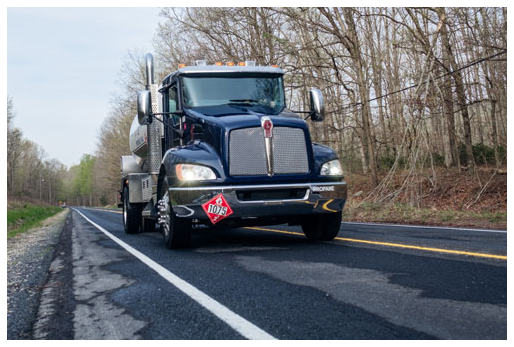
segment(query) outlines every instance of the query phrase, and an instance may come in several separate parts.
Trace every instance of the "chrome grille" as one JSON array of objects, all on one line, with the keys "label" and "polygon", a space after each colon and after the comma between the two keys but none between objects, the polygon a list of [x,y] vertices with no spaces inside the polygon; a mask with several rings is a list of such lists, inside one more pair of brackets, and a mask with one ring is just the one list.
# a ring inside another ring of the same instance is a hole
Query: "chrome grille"
[{"label": "chrome grille", "polygon": [[249,128],[234,130],[230,132],[230,147],[229,151],[230,169],[230,175],[236,176],[243,175],[267,175],[267,170],[265,149],[264,138],[262,128],[258,127]]},{"label": "chrome grille", "polygon": [[[268,174],[267,170],[265,144],[263,131],[261,127],[254,127],[234,130],[230,133],[229,155],[230,175],[235,176],[266,175]],[[308,173],[309,169],[307,151],[304,132],[301,128],[279,127],[274,127],[273,132],[272,144],[273,152],[273,162],[274,174],[291,174]]]},{"label": "chrome grille", "polygon": [[304,131],[300,128],[278,127],[274,129],[273,140],[273,160],[274,172],[277,174],[302,173],[307,173],[309,170],[307,152],[305,141]]}]

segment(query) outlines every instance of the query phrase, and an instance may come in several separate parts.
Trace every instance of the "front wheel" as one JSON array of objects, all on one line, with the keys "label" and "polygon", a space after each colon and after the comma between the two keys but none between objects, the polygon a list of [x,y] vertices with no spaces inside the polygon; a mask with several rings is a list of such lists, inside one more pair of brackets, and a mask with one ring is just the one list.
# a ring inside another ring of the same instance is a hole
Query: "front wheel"
[{"label": "front wheel", "polygon": [[159,201],[159,221],[164,241],[166,246],[171,249],[187,248],[189,246],[191,237],[191,221],[177,217],[173,211],[169,197],[169,193],[166,186],[163,187],[164,196]]},{"label": "front wheel", "polygon": [[339,231],[341,225],[342,215],[342,211],[334,213],[327,214],[329,213],[307,216],[303,218],[305,218],[301,223],[304,233],[309,240],[316,241],[329,241],[334,239],[337,235]]}]

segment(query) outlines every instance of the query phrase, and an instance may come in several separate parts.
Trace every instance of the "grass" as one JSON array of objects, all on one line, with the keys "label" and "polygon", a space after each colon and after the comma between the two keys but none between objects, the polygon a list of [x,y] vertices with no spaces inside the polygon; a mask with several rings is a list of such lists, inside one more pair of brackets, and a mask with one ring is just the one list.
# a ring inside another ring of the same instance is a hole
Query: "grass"
[{"label": "grass", "polygon": [[62,208],[54,206],[44,205],[37,205],[29,203],[22,204],[18,204],[8,207],[7,214],[7,239],[26,231],[33,227],[38,226],[44,220],[62,211]]},{"label": "grass", "polygon": [[410,224],[452,226],[459,227],[475,227],[480,228],[503,229],[507,229],[507,211],[487,212],[478,212],[463,210],[427,208],[423,208],[413,207],[406,204],[378,204],[369,202],[357,203],[353,204],[350,202],[345,206],[343,220],[350,221]]}]

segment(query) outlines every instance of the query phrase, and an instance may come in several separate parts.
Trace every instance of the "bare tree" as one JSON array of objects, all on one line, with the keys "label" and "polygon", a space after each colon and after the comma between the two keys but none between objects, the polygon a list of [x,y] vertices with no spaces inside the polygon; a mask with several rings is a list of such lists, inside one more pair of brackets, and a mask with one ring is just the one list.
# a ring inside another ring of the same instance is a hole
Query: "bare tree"
[{"label": "bare tree", "polygon": [[[369,198],[391,202],[403,195],[415,204],[423,194],[421,182],[425,179],[437,186],[435,166],[466,166],[472,173],[475,166],[473,148],[478,144],[492,146],[497,167],[502,163],[501,155],[506,149],[507,127],[506,9],[498,8],[211,8],[167,8],[162,10],[163,22],[159,25],[154,44],[158,64],[157,75],[161,78],[175,69],[179,63],[187,63],[199,59],[228,62],[256,60],[259,65],[279,64],[285,71],[286,92],[289,109],[298,110],[308,108],[307,92],[309,87],[316,86],[322,89],[326,99],[327,118],[323,124],[309,124],[314,141],[330,145],[337,150],[346,171],[366,173],[377,188]],[[143,84],[142,52],[135,51],[125,61],[120,93],[113,102],[113,109],[100,134],[95,172],[100,192],[114,189],[117,183],[118,156],[128,152],[128,132],[134,112],[134,94]],[[393,178],[401,176],[400,187],[393,185]]]}]

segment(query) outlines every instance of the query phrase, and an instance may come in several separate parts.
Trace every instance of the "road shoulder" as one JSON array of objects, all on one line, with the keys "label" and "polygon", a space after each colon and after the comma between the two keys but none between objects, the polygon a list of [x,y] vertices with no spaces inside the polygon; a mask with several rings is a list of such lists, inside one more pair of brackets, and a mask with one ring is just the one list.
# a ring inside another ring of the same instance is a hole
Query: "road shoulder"
[{"label": "road shoulder", "polygon": [[36,318],[38,309],[41,292],[46,281],[48,271],[56,248],[59,243],[60,236],[70,211],[66,210],[45,220],[43,226],[35,228],[7,240],[7,338],[12,340],[19,339],[32,339],[32,326]]}]

